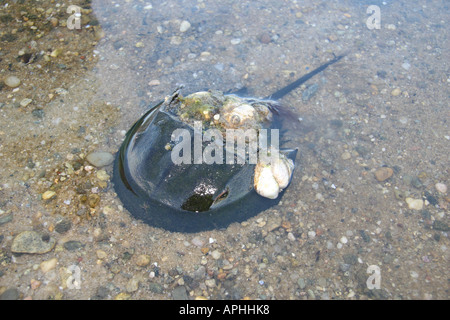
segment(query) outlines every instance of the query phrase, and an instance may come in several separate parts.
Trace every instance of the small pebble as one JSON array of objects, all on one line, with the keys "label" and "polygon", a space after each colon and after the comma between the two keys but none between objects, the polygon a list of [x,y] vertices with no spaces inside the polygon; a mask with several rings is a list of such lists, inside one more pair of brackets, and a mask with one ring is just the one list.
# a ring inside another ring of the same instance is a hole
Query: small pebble
[{"label": "small pebble", "polygon": [[375,171],[375,177],[377,181],[382,182],[390,178],[393,174],[393,169],[386,167],[381,167]]},{"label": "small pebble", "polygon": [[0,226],[7,223],[12,221],[13,217],[13,213],[9,213],[11,214],[4,215],[0,215]]},{"label": "small pebble", "polygon": [[85,246],[79,241],[75,240],[72,240],[65,242],[63,245],[64,248],[69,251],[74,251],[79,249]]},{"label": "small pebble", "polygon": [[11,300],[18,300],[20,297],[20,292],[15,288],[11,288],[4,291],[4,292],[0,294],[0,301]]},{"label": "small pebble", "polygon": [[315,199],[323,202],[325,200],[324,196],[320,193],[317,193],[315,197]]},{"label": "small pebble", "polygon": [[444,194],[447,193],[447,186],[445,184],[441,183],[436,183],[435,186],[436,190],[439,192]]},{"label": "small pebble", "polygon": [[343,236],[344,237],[341,237],[340,241],[342,244],[346,244],[348,241],[347,237]]},{"label": "small pebble", "polygon": [[130,293],[137,291],[139,287],[139,280],[135,278],[131,278],[128,282],[126,286],[126,290],[129,294]]},{"label": "small pebble", "polygon": [[406,70],[409,70],[411,66],[410,63],[406,62],[405,61],[402,65],[402,68]]},{"label": "small pebble", "polygon": [[19,78],[15,76],[8,76],[4,81],[5,85],[9,86],[7,87],[15,88],[19,86],[21,82]]},{"label": "small pebble", "polygon": [[44,200],[48,200],[54,198],[56,196],[56,192],[52,191],[48,190],[50,191],[45,191],[42,195],[42,199]]},{"label": "small pebble", "polygon": [[61,234],[63,234],[69,230],[72,226],[72,224],[70,220],[68,219],[63,219],[63,220],[58,222],[55,226],[55,231]]},{"label": "small pebble", "polygon": [[234,38],[236,39],[233,39],[230,41],[232,45],[236,45],[240,43],[241,41],[242,40],[238,38]]},{"label": "small pebble", "polygon": [[263,33],[260,37],[260,39],[259,39],[261,43],[266,44],[270,43],[271,42],[271,38],[269,33]]},{"label": "small pebble", "polygon": [[107,181],[111,178],[110,177],[106,172],[105,170],[99,170],[96,174],[97,178],[102,181]]},{"label": "small pebble", "polygon": [[394,96],[399,96],[402,92],[400,88],[395,88],[395,89],[391,91],[391,95]]},{"label": "small pebble", "polygon": [[173,300],[188,300],[188,296],[186,290],[187,289],[183,286],[178,286],[174,288],[172,292],[172,296]]},{"label": "small pebble", "polygon": [[173,64],[174,61],[173,60],[170,56],[166,56],[163,60],[163,62],[169,65]]},{"label": "small pebble", "polygon": [[45,261],[40,264],[40,268],[43,273],[46,273],[52,270],[56,267],[58,261],[57,258],[52,258],[52,259]]},{"label": "small pebble", "polygon": [[207,287],[214,288],[216,285],[215,279],[207,279],[206,281],[205,279],[205,284]]},{"label": "small pebble", "polygon": [[387,24],[386,27],[388,30],[396,30],[396,26],[393,24]]},{"label": "small pebble", "polygon": [[328,35],[328,40],[332,42],[336,41],[338,39],[336,35],[330,35],[329,37]]},{"label": "small pebble", "polygon": [[343,160],[347,160],[351,158],[351,154],[350,153],[346,151],[347,152],[344,152],[341,156],[341,157]]},{"label": "small pebble", "polygon": [[408,118],[404,117],[401,117],[399,120],[400,123],[404,125],[408,123]]},{"label": "small pebble", "polygon": [[410,276],[413,278],[418,278],[419,276],[417,272],[415,271],[410,271]]},{"label": "small pebble", "polygon": [[88,154],[86,158],[89,163],[96,167],[101,167],[106,166],[110,164],[114,161],[114,157],[111,153],[105,152],[93,152],[89,154]]},{"label": "small pebble", "polygon": [[422,210],[424,202],[422,199],[414,199],[409,197],[405,199],[405,200],[408,205],[409,209],[416,210]]},{"label": "small pebble", "polygon": [[96,194],[91,194],[88,196],[87,203],[90,206],[88,207],[94,208],[99,204],[100,200],[100,196],[99,196]]},{"label": "small pebble", "polygon": [[101,250],[97,250],[96,253],[98,259],[102,260],[106,258],[107,257],[107,253],[105,251]]},{"label": "small pebble", "polygon": [[59,23],[58,19],[56,17],[52,17],[50,20],[51,23],[53,27],[57,27]]},{"label": "small pebble", "polygon": [[32,99],[26,98],[22,100],[21,99],[20,106],[23,107],[27,107],[32,101]]},{"label": "small pebble", "polygon": [[120,293],[114,297],[114,300],[129,300],[131,297],[130,293],[122,292]]},{"label": "small pebble", "polygon": [[301,278],[300,277],[297,281],[297,283],[300,289],[303,290],[306,286],[306,284],[305,279]]},{"label": "small pebble", "polygon": [[194,237],[191,241],[192,244],[198,247],[203,247],[203,245],[205,242],[206,241],[202,238],[198,237]]},{"label": "small pebble", "polygon": [[32,290],[35,290],[39,288],[41,284],[41,281],[35,280],[36,279],[31,279],[30,282],[30,286]]},{"label": "small pebble", "polygon": [[52,250],[56,243],[56,239],[52,238],[47,235],[39,233],[35,231],[24,231],[16,236],[13,240],[11,247],[11,252],[18,253],[41,254],[46,253]]},{"label": "small pebble", "polygon": [[217,250],[215,250],[212,252],[211,253],[212,258],[216,260],[220,259],[221,255],[221,253]]},{"label": "small pebble", "polygon": [[444,222],[437,220],[436,219],[433,223],[433,229],[435,230],[447,232],[450,230],[449,225]]},{"label": "small pebble", "polygon": [[55,58],[57,57],[63,52],[61,48],[56,48],[58,49],[53,50],[50,55],[50,56]]},{"label": "small pebble", "polygon": [[308,236],[310,239],[314,239],[316,235],[316,232],[314,231],[310,231],[308,232]]},{"label": "small pebble", "polygon": [[154,80],[150,81],[148,85],[151,86],[158,86],[160,85],[160,81],[158,80]]},{"label": "small pebble", "polygon": [[150,256],[143,254],[141,255],[139,255],[136,260],[136,265],[141,266],[139,267],[144,267],[150,264]]},{"label": "small pebble", "polygon": [[186,20],[182,22],[181,23],[179,31],[183,33],[189,30],[191,26],[191,24],[187,21]]}]

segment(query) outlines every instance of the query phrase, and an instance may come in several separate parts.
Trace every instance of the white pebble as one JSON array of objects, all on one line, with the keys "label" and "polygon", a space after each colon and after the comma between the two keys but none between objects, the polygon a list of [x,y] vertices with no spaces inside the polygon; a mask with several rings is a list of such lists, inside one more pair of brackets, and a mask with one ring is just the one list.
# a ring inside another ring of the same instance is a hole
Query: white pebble
[{"label": "white pebble", "polygon": [[348,241],[347,237],[343,236],[344,237],[341,237],[340,241],[342,244],[346,244]]},{"label": "white pebble", "polygon": [[106,166],[110,164],[114,161],[114,157],[112,154],[105,152],[91,152],[86,158],[89,163],[97,167],[101,167]]},{"label": "white pebble", "polygon": [[19,78],[15,76],[8,76],[4,81],[5,85],[9,86],[7,87],[15,88],[19,86],[21,82]]},{"label": "white pebble", "polygon": [[156,79],[157,80],[154,80],[150,81],[148,85],[151,86],[156,86],[160,85],[160,81]]},{"label": "white pebble", "polygon": [[194,237],[191,241],[192,244],[198,247],[202,247],[203,246],[205,242],[204,239],[203,239],[199,237]]},{"label": "white pebble", "polygon": [[323,202],[324,200],[324,198],[322,194],[321,193],[317,193],[315,197],[317,201],[318,200]]},{"label": "white pebble", "polygon": [[396,26],[393,24],[389,24],[385,27],[389,30],[396,30]]},{"label": "white pebble", "polygon": [[441,183],[436,183],[435,187],[437,191],[444,194],[447,193],[447,186],[445,184]]},{"label": "white pebble", "polygon": [[191,27],[191,24],[189,22],[185,20],[185,21],[182,22],[180,26],[180,32],[184,33],[185,32]]},{"label": "white pebble", "polygon": [[308,237],[311,239],[315,238],[316,234],[315,231],[309,231],[308,233]]},{"label": "white pebble", "polygon": [[406,70],[409,70],[411,66],[410,63],[406,62],[405,61],[402,65],[402,68]]},{"label": "white pebble", "polygon": [[408,118],[404,117],[401,117],[399,120],[400,123],[403,124],[407,124],[408,122]]},{"label": "white pebble", "polygon": [[405,201],[408,205],[409,209],[416,210],[422,210],[424,203],[425,202],[421,199],[414,199],[409,197],[405,199]]},{"label": "white pebble", "polygon": [[217,250],[215,250],[212,252],[211,253],[212,258],[216,260],[220,259],[221,255],[221,253]]},{"label": "white pebble", "polygon": [[41,271],[44,273],[46,273],[55,268],[58,262],[57,258],[52,258],[52,259],[45,261],[43,261],[40,265]]},{"label": "white pebble", "polygon": [[25,97],[22,101],[21,99],[20,106],[25,107],[27,107],[32,101],[32,99],[26,98]]}]

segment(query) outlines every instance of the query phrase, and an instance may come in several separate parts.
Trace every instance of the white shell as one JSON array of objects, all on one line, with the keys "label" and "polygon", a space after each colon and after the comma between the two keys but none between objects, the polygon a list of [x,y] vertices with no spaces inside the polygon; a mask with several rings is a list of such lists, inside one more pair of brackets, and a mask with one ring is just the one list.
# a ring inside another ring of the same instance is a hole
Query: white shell
[{"label": "white shell", "polygon": [[274,177],[270,166],[266,166],[258,164],[255,170],[255,177],[254,184],[256,192],[260,195],[267,198],[272,199],[276,199],[278,196],[280,190],[277,182]]},{"label": "white shell", "polygon": [[278,159],[274,159],[269,163],[267,163],[267,159],[260,160],[255,167],[255,171],[254,186],[257,193],[262,196],[271,199],[276,199],[279,193],[289,185],[292,175],[294,167],[294,162],[290,159],[286,158],[281,152]]},{"label": "white shell", "polygon": [[291,180],[292,170],[294,166],[292,160],[284,158],[280,158],[274,162],[271,166],[272,173],[279,186],[281,190],[286,188],[289,184],[290,180]]},{"label": "white shell", "polygon": [[255,118],[255,109],[251,105],[244,103],[239,102],[237,103],[233,102],[228,104],[224,108],[224,117],[227,121],[228,125],[234,128],[240,128],[248,122],[252,122]]}]

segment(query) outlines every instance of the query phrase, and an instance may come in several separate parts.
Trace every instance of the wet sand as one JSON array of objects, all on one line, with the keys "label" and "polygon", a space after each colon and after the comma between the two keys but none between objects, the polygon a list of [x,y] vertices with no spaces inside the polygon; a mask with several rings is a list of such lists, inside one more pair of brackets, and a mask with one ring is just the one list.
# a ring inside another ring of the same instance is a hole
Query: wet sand
[{"label": "wet sand", "polygon": [[[0,79],[16,76],[21,82],[16,88],[0,83],[0,297],[7,299],[279,299],[448,299],[448,261],[449,151],[448,110],[449,82],[448,4],[444,1],[337,1],[276,2],[270,1],[191,1],[181,2],[99,1],[72,1],[81,8],[81,29],[68,29],[67,5],[46,1],[27,3],[8,1],[0,2]],[[286,123],[288,141],[285,146],[299,148],[294,177],[280,204],[242,223],[231,224],[227,229],[190,234],[173,233],[147,225],[133,218],[122,205],[110,180],[113,166],[96,167],[86,161],[86,155],[96,150],[116,154],[127,130],[147,110],[183,83],[186,93],[211,88],[231,92],[246,87],[254,97],[265,97],[343,52],[347,56],[280,101],[296,117]],[[43,236],[37,243],[45,253],[16,253],[13,244],[25,230]],[[367,28],[367,5],[378,5],[381,10],[381,29]],[[380,271],[379,290],[367,285],[372,265]]]}]

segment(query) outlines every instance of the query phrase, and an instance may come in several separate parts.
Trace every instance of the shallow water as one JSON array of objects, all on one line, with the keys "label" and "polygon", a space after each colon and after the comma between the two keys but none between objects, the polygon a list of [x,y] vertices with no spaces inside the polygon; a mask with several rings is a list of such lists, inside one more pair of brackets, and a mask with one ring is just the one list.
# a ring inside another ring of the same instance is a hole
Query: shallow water
[{"label": "shallow water", "polygon": [[[48,1],[33,2],[0,0],[0,77],[17,76],[22,82],[16,89],[2,84],[0,92],[0,293],[23,299],[160,299],[204,297],[214,299],[448,299],[448,216],[449,194],[438,183],[449,186],[449,71],[448,5],[446,1],[213,1],[73,1],[81,10],[80,29],[72,29],[67,4]],[[149,108],[182,84],[186,93],[210,88],[231,91],[247,88],[252,96],[264,97],[343,52],[347,56],[281,100],[286,111],[295,115],[288,124],[286,147],[299,148],[295,175],[280,204],[242,223],[234,223],[226,229],[191,234],[173,233],[152,227],[132,218],[121,204],[107,175],[112,176],[112,164],[101,169],[90,166],[83,160],[90,151],[116,153],[129,127]],[[18,254],[10,251],[18,233],[32,229],[57,240],[54,249],[44,254]],[[380,7],[381,29],[370,29],[367,24],[369,4]],[[370,265],[380,269],[379,289],[369,289]],[[392,177],[379,182],[375,174],[382,167],[392,168]],[[57,195],[49,200],[41,199],[44,192],[52,189]],[[305,93],[312,84],[318,89],[309,96]]]}]

